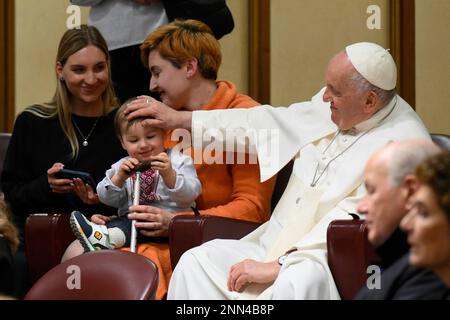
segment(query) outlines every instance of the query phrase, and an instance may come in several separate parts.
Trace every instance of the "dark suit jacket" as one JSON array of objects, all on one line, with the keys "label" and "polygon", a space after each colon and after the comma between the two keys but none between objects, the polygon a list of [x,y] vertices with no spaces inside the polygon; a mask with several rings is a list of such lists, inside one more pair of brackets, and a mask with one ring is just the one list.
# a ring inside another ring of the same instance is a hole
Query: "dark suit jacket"
[{"label": "dark suit jacket", "polygon": [[447,288],[435,274],[431,270],[412,267],[409,263],[409,254],[406,254],[390,267],[381,273],[381,288],[371,290],[366,287],[362,288],[355,298],[357,300],[438,300],[445,299],[448,294]]},{"label": "dark suit jacket", "polygon": [[444,284],[431,270],[412,267],[409,263],[409,247],[406,240],[406,235],[398,228],[391,237],[381,246],[376,250],[378,255],[381,260],[374,264],[380,265],[382,270],[380,279],[381,285],[381,289],[368,289],[367,286],[363,286],[354,299],[357,300],[438,300],[445,299],[448,294],[448,290]]}]

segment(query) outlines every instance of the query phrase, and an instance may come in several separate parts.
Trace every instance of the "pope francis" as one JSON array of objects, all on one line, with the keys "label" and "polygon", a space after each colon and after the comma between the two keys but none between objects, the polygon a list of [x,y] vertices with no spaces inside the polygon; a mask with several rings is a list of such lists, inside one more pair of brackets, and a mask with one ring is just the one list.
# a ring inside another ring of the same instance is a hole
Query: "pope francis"
[{"label": "pope francis", "polygon": [[[326,72],[326,86],[309,101],[285,107],[262,106],[249,109],[206,111],[176,111],[145,96],[128,106],[128,117],[151,116],[147,124],[167,128],[191,128],[194,138],[198,132],[208,130],[210,134],[216,132],[215,139],[221,141],[230,131],[251,137],[240,141],[247,143],[248,150],[257,154],[260,165],[261,179],[265,180],[277,173],[289,161],[294,158],[294,167],[287,187],[269,221],[245,237],[239,240],[213,240],[188,251],[183,255],[174,271],[169,288],[168,299],[340,299],[339,294],[327,263],[326,230],[331,220],[351,218],[348,214],[356,212],[356,205],[364,194],[363,171],[368,158],[380,147],[391,141],[419,138],[430,139],[428,132],[422,122],[413,110],[395,91],[397,75],[395,63],[388,51],[376,44],[364,42],[350,45],[330,60]],[[262,135],[257,133],[264,130],[277,134]],[[270,153],[267,148],[274,145],[279,146]]]}]

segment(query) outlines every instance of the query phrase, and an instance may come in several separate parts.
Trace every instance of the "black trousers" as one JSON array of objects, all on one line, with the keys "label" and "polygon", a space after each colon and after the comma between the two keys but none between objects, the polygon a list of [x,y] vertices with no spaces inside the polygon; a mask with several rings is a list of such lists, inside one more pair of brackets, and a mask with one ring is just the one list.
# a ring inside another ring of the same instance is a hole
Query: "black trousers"
[{"label": "black trousers", "polygon": [[128,47],[122,48],[110,51],[111,61],[111,67],[113,86],[116,94],[121,104],[131,98],[141,95],[150,95],[156,98],[155,94],[151,94],[149,90],[150,78],[150,71],[143,66],[140,57],[140,52],[139,45],[135,45]]},{"label": "black trousers", "polygon": [[13,262],[12,291],[12,296],[18,299],[22,299],[31,287],[31,282],[29,277],[27,261],[26,256],[25,247],[22,242],[19,246],[18,250],[15,254],[13,258]]}]

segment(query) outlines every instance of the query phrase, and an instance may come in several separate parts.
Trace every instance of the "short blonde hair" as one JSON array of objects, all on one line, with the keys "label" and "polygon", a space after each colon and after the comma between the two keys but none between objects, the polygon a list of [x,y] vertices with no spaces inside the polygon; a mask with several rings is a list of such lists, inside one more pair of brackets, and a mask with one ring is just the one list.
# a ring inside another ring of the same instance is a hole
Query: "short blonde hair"
[{"label": "short blonde hair", "polygon": [[[124,112],[127,107],[128,104],[133,101],[137,99],[137,97],[133,97],[124,102],[117,111],[116,116],[115,114],[114,125],[116,134],[120,141],[122,141],[122,134],[124,133],[124,129],[127,130],[132,126],[135,124],[142,122],[144,120],[148,119],[148,117],[139,117],[128,120]],[[151,129],[160,130],[165,134],[165,131],[162,129],[154,127]]]},{"label": "short blonde hair", "polygon": [[160,27],[155,30],[146,38],[141,46],[141,60],[145,67],[149,69],[148,58],[151,51],[157,50],[161,57],[171,62],[176,68],[180,68],[184,64],[190,59],[195,58],[197,59],[200,72],[205,79],[216,80],[218,71],[221,64],[222,57],[221,53],[220,44],[213,34],[210,28],[202,22],[195,20],[176,20],[171,23]]}]

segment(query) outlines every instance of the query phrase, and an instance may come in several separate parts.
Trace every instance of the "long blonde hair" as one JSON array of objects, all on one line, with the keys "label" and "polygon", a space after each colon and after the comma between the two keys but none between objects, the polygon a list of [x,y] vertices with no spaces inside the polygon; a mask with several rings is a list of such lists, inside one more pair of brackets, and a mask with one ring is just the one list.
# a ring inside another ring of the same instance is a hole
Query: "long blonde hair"
[{"label": "long blonde hair", "polygon": [[[100,49],[105,55],[109,72],[109,76],[107,88],[102,95],[103,109],[103,115],[106,115],[116,107],[118,103],[112,86],[110,62],[110,58],[106,42],[100,32],[94,26],[81,25],[79,28],[67,30],[62,37],[59,44],[56,60],[56,62],[64,66],[70,56],[87,46],[92,45]],[[65,82],[60,80],[55,73],[57,82],[55,94],[50,102],[29,107],[24,110],[42,118],[52,118],[57,116],[61,127],[64,133],[70,142],[72,153],[72,158],[77,158],[79,150],[79,144],[72,121],[72,114],[69,100],[70,92],[67,88]]]},{"label": "long blonde hair", "polygon": [[17,228],[15,226],[11,221],[11,217],[10,212],[4,200],[0,198],[0,233],[5,239],[13,254],[15,253],[19,245],[19,237]]}]

